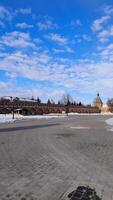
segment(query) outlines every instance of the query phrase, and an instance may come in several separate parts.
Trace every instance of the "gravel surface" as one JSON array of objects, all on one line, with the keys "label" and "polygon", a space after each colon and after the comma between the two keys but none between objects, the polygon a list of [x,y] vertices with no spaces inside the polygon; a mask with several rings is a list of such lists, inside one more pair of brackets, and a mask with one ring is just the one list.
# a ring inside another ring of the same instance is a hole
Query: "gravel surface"
[{"label": "gravel surface", "polygon": [[77,115],[75,116],[71,116],[59,119],[43,120],[28,120],[16,122],[13,124],[4,124],[0,125],[0,200],[67,200],[68,194],[74,190],[80,185],[89,186],[96,189],[97,194],[101,197],[102,195],[102,200],[113,200],[113,133],[105,122],[111,116],[81,116]]}]

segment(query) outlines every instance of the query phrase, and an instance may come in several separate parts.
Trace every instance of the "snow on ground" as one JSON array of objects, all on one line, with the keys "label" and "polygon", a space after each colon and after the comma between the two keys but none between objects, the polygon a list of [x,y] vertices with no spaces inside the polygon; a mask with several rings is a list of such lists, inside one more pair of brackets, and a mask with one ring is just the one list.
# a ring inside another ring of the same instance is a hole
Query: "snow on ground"
[{"label": "snow on ground", "polygon": [[[0,123],[11,123],[18,120],[29,119],[48,119],[59,118],[66,117],[67,115],[67,114],[62,114],[50,113],[52,114],[42,115],[35,115],[25,116],[17,114],[13,115],[15,116],[15,119],[12,119],[12,114],[0,114]],[[68,117],[69,116],[74,115],[111,115],[109,114],[113,115],[113,113],[68,113]],[[106,123],[109,123],[109,125],[113,125],[113,118],[107,121],[106,119]]]},{"label": "snow on ground", "polygon": [[[109,118],[111,119],[107,119],[106,122],[108,125],[113,126],[113,118]],[[113,131],[113,127],[109,127],[111,128],[108,130]]]},{"label": "snow on ground", "polygon": [[113,125],[113,118],[109,118],[111,119],[107,119],[106,122],[108,125]]},{"label": "snow on ground", "polygon": [[89,129],[91,127],[83,127],[77,126],[79,127],[69,127],[72,129],[84,129],[82,130],[86,129]]},{"label": "snow on ground", "polygon": [[17,114],[14,115],[14,119],[12,119],[12,114],[0,114],[0,123],[10,123],[14,122],[18,120],[29,119],[46,119],[61,118],[66,116],[64,115],[58,114],[54,115],[56,114],[46,115],[35,115],[25,116]]},{"label": "snow on ground", "polygon": [[107,112],[105,113],[68,113],[68,115],[113,115],[113,113]]}]

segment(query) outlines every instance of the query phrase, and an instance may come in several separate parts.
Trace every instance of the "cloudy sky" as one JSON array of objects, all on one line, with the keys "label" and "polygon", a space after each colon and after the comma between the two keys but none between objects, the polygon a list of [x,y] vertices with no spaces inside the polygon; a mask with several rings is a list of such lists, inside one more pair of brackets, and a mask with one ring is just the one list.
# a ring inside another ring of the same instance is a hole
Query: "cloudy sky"
[{"label": "cloudy sky", "polygon": [[19,0],[21,1],[14,0],[10,1],[6,0],[0,0],[0,96],[4,96],[35,97],[39,97],[46,102],[48,98],[53,98],[56,102],[65,93],[69,93],[76,101],[80,100],[85,103],[91,103],[93,100],[97,92],[100,92],[101,97],[105,102],[109,98],[113,97],[113,0],[103,0],[99,1],[95,0],[50,0]]}]

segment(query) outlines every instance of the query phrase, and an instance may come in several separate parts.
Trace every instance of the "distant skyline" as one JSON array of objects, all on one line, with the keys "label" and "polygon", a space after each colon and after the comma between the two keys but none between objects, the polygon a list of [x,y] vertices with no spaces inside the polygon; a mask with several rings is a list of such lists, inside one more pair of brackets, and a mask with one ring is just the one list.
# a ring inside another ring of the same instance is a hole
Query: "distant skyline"
[{"label": "distant skyline", "polygon": [[48,98],[58,101],[62,96],[63,94],[67,93],[71,95],[75,101],[81,101],[86,104],[92,103],[92,102],[99,91],[101,97],[104,102],[113,97],[113,0],[100,0],[102,1],[94,0],[90,1],[76,0],[33,0],[35,1],[27,0],[18,1],[14,0],[10,1],[6,0],[1,0],[0,3],[0,96],[14,96],[30,98],[33,96],[35,98],[39,97],[43,102],[47,102]]}]

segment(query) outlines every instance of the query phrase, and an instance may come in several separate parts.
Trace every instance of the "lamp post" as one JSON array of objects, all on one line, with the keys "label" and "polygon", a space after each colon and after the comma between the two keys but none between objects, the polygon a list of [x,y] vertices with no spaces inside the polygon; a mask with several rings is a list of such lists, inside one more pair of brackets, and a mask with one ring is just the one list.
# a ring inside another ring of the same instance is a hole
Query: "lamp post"
[{"label": "lamp post", "polygon": [[69,104],[68,103],[64,106],[66,106],[66,114],[68,117],[69,109]]},{"label": "lamp post", "polygon": [[12,107],[12,119],[14,119],[14,101],[13,97],[11,97]]}]

